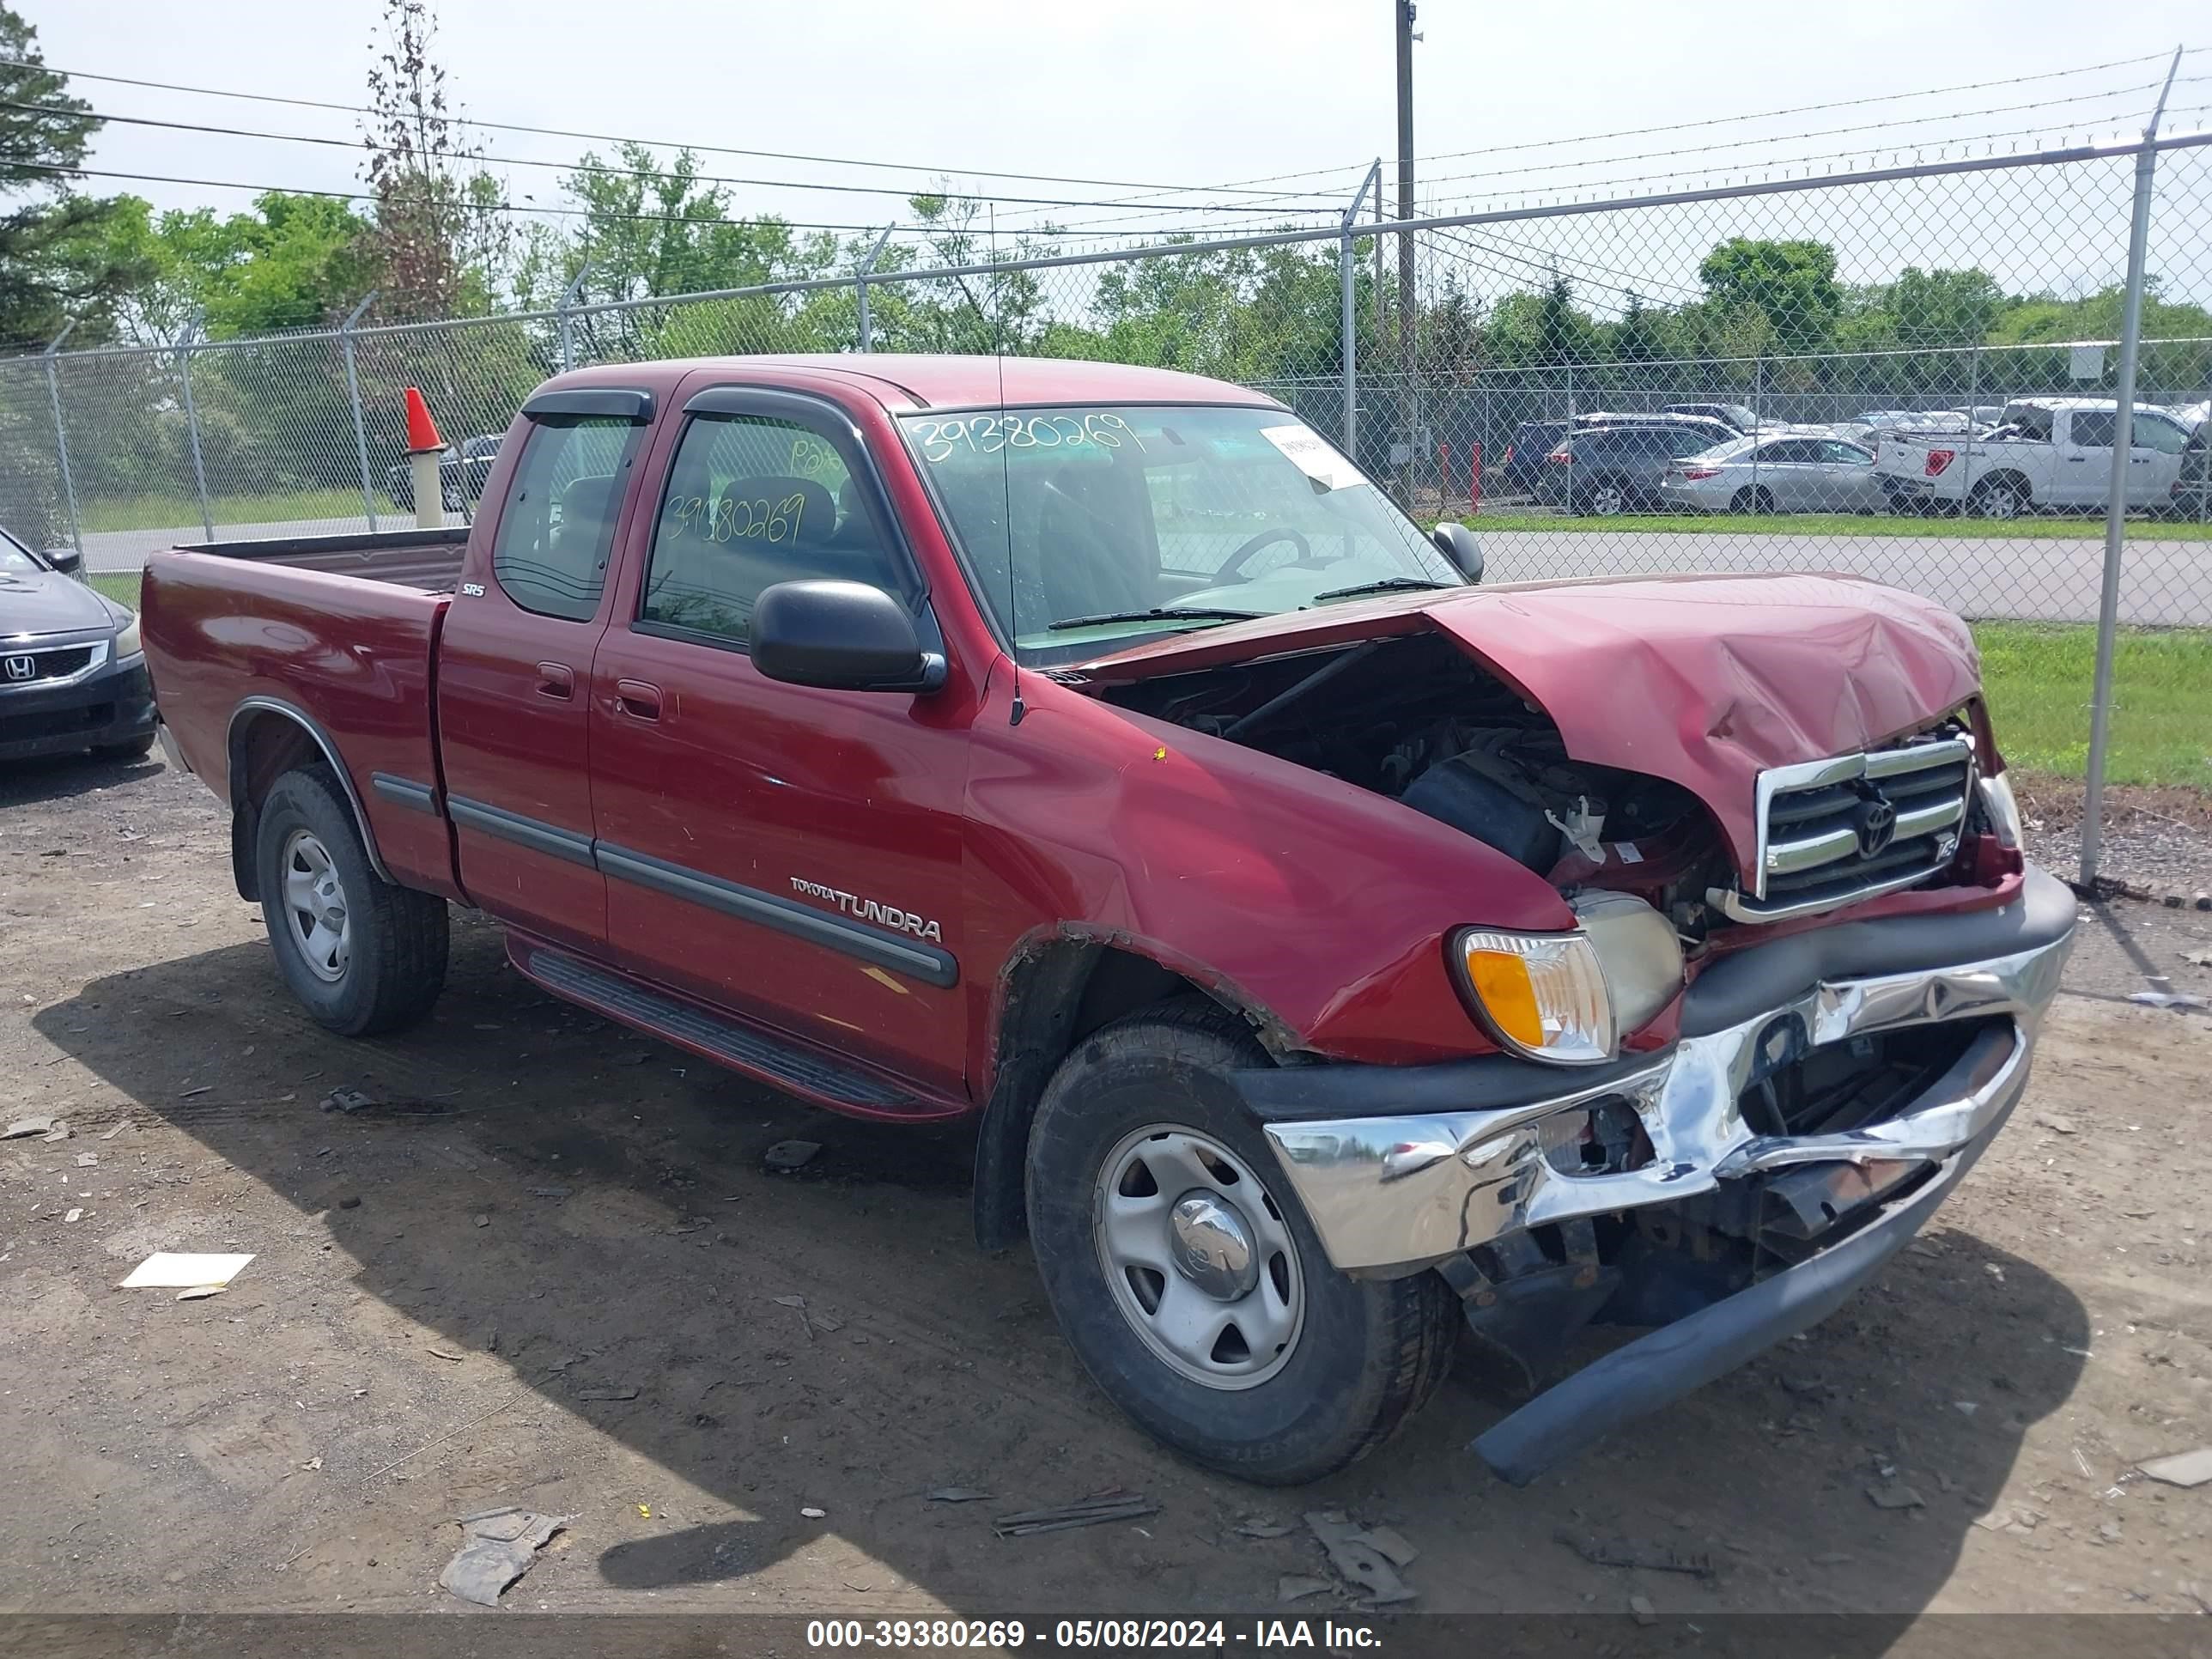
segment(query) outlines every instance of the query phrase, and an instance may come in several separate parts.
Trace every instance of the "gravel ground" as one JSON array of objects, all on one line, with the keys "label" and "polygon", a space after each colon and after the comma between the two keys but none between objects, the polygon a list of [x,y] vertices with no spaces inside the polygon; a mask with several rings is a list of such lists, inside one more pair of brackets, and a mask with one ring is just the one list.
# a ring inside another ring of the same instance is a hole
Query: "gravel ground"
[{"label": "gravel ground", "polygon": [[[1331,1507],[1396,1529],[1421,1553],[1406,1571],[1425,1610],[1625,1614],[1632,1596],[1692,1623],[1722,1613],[2070,1612],[2197,1616],[2212,1592],[2212,1493],[2143,1480],[2138,1461],[2212,1443],[2212,1274],[2207,1274],[2212,1020],[2128,1005],[2128,992],[2212,945],[2212,915],[2122,902],[2093,912],[2026,1104],[1927,1236],[1833,1319],[1523,1492],[1504,1488],[1463,1449],[1516,1395],[1473,1353],[1407,1434],[1352,1470],[1303,1492],[1265,1492],[1190,1469],[1127,1425],[1085,1381],[1047,1314],[1025,1250],[979,1257],[969,1241],[962,1136],[831,1119],[541,996],[507,969],[495,929],[461,919],[451,984],[433,1020],[401,1037],[347,1043],[308,1024],[276,981],[256,911],[230,890],[222,818],[198,783],[161,769],[66,763],[0,780],[0,1116],[60,1114],[70,1138],[0,1142],[1,1613],[480,1613],[436,1588],[463,1514],[509,1502],[574,1518],[505,1605],[563,1613],[1154,1612],[1322,1615],[1352,1607],[1340,1589],[1283,1607],[1279,1577],[1328,1572],[1301,1513]],[[196,1301],[110,1287],[154,1249],[252,1251],[256,1259],[222,1296]],[[1146,1493],[1160,1512],[1136,1523],[1002,1541],[990,1518],[1117,1486]],[[1595,1565],[1557,1540],[1565,1530],[1708,1558],[1701,1575]],[[824,1148],[797,1176],[767,1172],[761,1154],[792,1135]],[[341,1086],[377,1103],[353,1115],[318,1109]],[[990,1492],[988,1502],[931,1502],[946,1485]]]}]

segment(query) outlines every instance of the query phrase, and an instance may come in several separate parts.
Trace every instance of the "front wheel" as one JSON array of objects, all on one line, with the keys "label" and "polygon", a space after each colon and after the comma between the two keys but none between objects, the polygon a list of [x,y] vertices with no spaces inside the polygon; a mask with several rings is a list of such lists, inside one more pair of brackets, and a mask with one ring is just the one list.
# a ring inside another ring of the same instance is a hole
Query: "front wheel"
[{"label": "front wheel", "polygon": [[1240,1021],[1209,1003],[1175,1001],[1122,1020],[1089,1036],[1062,1063],[1044,1092],[1030,1133],[1026,1196],[1033,1246],[1054,1316],[1085,1369],[1118,1407],[1155,1437],[1203,1465],[1259,1483],[1288,1485],[1316,1480],[1362,1456],[1389,1437],[1431,1395],[1447,1370],[1459,1316],[1455,1298],[1432,1273],[1389,1281],[1354,1280],[1334,1270],[1266,1139],[1231,1093],[1225,1074],[1268,1063]]},{"label": "front wheel", "polygon": [[363,1036],[399,1030],[426,1015],[441,989],[447,963],[449,916],[443,899],[383,881],[372,868],[352,815],[328,775],[314,769],[287,772],[271,787],[260,808],[256,840],[258,890],[278,968],[291,990],[319,1024],[343,1036]]},{"label": "front wheel", "polygon": [[155,741],[154,734],[150,732],[141,737],[132,738],[121,743],[96,746],[92,752],[99,758],[120,762],[130,762],[145,758],[150,752]]},{"label": "front wheel", "polygon": [[1585,512],[1598,516],[1618,516],[1626,512],[1630,505],[1628,493],[1621,485],[1612,483],[1601,483],[1591,489],[1586,498]]}]

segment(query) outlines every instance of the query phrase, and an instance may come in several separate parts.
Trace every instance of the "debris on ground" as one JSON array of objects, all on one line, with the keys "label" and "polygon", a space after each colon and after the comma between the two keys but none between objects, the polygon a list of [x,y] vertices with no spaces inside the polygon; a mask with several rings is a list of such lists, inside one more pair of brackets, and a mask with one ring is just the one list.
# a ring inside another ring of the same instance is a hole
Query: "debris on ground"
[{"label": "debris on ground", "polygon": [[769,1170],[787,1172],[798,1170],[811,1163],[823,1150],[821,1144],[801,1139],[791,1139],[776,1143],[769,1147],[763,1156],[763,1163]]},{"label": "debris on ground", "polygon": [[1925,1499],[1914,1487],[1892,1480],[1866,1487],[1867,1495],[1876,1507],[1887,1510],[1904,1510],[1926,1507]]},{"label": "debris on ground", "polygon": [[1328,1592],[1334,1588],[1333,1582],[1328,1579],[1316,1577],[1285,1574],[1278,1577],[1278,1602],[1290,1602],[1311,1595]]},{"label": "debris on ground", "polygon": [[819,1520],[826,1518],[826,1510],[817,1506],[803,1506],[799,1511],[802,1517],[812,1520]]},{"label": "debris on ground", "polygon": [[1098,1494],[1074,1504],[1057,1508],[1017,1513],[1000,1517],[992,1522],[994,1535],[1007,1538],[1075,1528],[1139,1518],[1159,1512],[1159,1506],[1140,1495],[1115,1492]]},{"label": "debris on ground", "polygon": [[320,1103],[323,1110],[354,1113],[370,1108],[376,1103],[370,1097],[360,1090],[352,1088],[334,1089]]},{"label": "debris on ground", "polygon": [[179,1302],[204,1299],[225,1293],[226,1286],[219,1285],[191,1287],[178,1291],[175,1300]]},{"label": "debris on ground", "polygon": [[2071,1135],[2078,1133],[2077,1127],[2070,1119],[2054,1114],[2045,1114],[2038,1117],[2036,1121],[2040,1126],[2060,1134]]},{"label": "debris on ground", "polygon": [[1261,1540],[1273,1539],[1286,1535],[1295,1529],[1289,1524],[1264,1516],[1255,1516],[1247,1517],[1234,1529],[1238,1536]]},{"label": "debris on ground", "polygon": [[2212,1012],[2212,1005],[2203,997],[2166,991],[2143,991],[2130,994],[2126,1000],[2131,1003],[2175,1012]]},{"label": "debris on ground", "polygon": [[564,1199],[571,1195],[573,1189],[566,1186],[539,1186],[528,1188],[531,1195],[550,1199]]},{"label": "debris on ground", "polygon": [[1641,1626],[1649,1626],[1656,1623],[1656,1606],[1647,1596],[1634,1595],[1628,1597],[1628,1607],[1635,1623]]},{"label": "debris on ground", "polygon": [[1390,1559],[1368,1530],[1334,1511],[1308,1512],[1304,1520],[1326,1551],[1334,1569],[1347,1582],[1360,1588],[1369,1601],[1378,1605],[1414,1600],[1419,1594],[1401,1580]]},{"label": "debris on ground", "polygon": [[465,1358],[464,1354],[435,1346],[430,1346],[426,1350],[431,1356],[452,1362],[461,1362]]},{"label": "debris on ground", "polygon": [[639,1396],[640,1389],[635,1384],[592,1388],[577,1390],[574,1397],[580,1401],[619,1401],[634,1400]]},{"label": "debris on ground", "polygon": [[255,1258],[252,1254],[234,1255],[157,1252],[145,1259],[118,1285],[118,1288],[161,1288],[181,1289],[221,1288]]},{"label": "debris on ground", "polygon": [[32,1136],[45,1136],[52,1132],[61,1121],[52,1115],[20,1119],[9,1123],[0,1133],[0,1139],[10,1139]]},{"label": "debris on ground", "polygon": [[2146,1476],[2162,1483],[2190,1489],[2212,1482],[2212,1447],[2204,1447],[2143,1462],[2136,1465]]},{"label": "debris on ground", "polygon": [[1661,1545],[1639,1543],[1629,1539],[1601,1539],[1563,1528],[1554,1532],[1554,1540],[1569,1547],[1592,1565],[1619,1568],[1668,1571],[1709,1577],[1714,1575],[1714,1565],[1708,1555],[1680,1553]]},{"label": "debris on ground", "polygon": [[464,1534],[464,1544],[440,1574],[440,1584],[461,1599],[483,1606],[497,1606],[501,1594],[529,1571],[538,1550],[576,1518],[574,1515],[550,1516],[511,1506],[459,1517]]},{"label": "debris on ground", "polygon": [[961,1504],[989,1498],[994,1495],[989,1492],[955,1486],[933,1488],[924,1495],[927,1501],[952,1504]]}]

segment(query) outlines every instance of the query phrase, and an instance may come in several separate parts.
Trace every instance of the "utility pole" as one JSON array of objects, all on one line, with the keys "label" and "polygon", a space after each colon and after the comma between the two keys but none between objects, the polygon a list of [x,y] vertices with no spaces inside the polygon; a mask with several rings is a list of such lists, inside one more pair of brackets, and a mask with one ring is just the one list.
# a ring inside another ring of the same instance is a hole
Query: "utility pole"
[{"label": "utility pole", "polygon": [[[1411,232],[1399,233],[1398,313],[1400,374],[1397,427],[1403,447],[1397,479],[1397,494],[1401,507],[1411,507],[1415,432],[1416,313],[1418,309],[1414,235]],[[1415,0],[1393,0],[1395,19],[1396,82],[1398,129],[1398,218],[1409,222],[1415,216],[1413,108],[1413,46],[1414,41]]]}]

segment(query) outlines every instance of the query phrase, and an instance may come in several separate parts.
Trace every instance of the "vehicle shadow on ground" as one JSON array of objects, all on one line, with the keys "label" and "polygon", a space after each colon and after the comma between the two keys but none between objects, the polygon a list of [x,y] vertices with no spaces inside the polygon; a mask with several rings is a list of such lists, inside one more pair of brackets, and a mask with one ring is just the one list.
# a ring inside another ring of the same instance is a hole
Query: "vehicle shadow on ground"
[{"label": "vehicle shadow on ground", "polygon": [[[1501,1374],[1465,1351],[1454,1379],[1402,1437],[1350,1471],[1297,1492],[1267,1492],[1182,1465],[1121,1420],[1080,1373],[1048,1316],[1024,1251],[980,1257],[968,1236],[968,1140],[961,1133],[835,1120],[546,999],[506,968],[492,927],[457,923],[453,969],[434,1020],[398,1038],[349,1043],[313,1028],[284,995],[259,945],[234,945],[98,980],[35,1016],[36,1029],[115,1088],[326,1228],[361,1291],[474,1356],[488,1352],[536,1395],[729,1509],[697,1525],[641,1519],[611,1542],[602,1507],[591,1539],[601,1585],[622,1591],[741,1583],[830,1533],[855,1551],[848,1590],[890,1573],[957,1609],[1276,1613],[1276,1576],[1319,1568],[1298,1513],[1328,1507],[1395,1526],[1423,1551],[1411,1573],[1427,1610],[1620,1610],[1633,1589],[1680,1610],[1917,1611],[1949,1577],[1971,1524],[2006,1486],[2027,1428],[2069,1397],[2090,1340],[2081,1303],[2038,1267],[1945,1224],[1826,1324],[1517,1492],[1487,1474],[1465,1443],[1515,1403]],[[1162,1509],[1146,1522],[1008,1541],[992,1536],[989,1517],[1120,1486],[1146,1492]],[[415,1467],[438,1498],[580,1508],[574,1489],[533,1487],[529,1462],[455,1472],[465,1440]],[[1711,1576],[1618,1570],[1585,1559],[1591,1540],[1711,1560]],[[304,1273],[319,1260],[314,1231],[240,1244]],[[801,1134],[824,1150],[795,1177],[765,1170],[766,1147]],[[324,1092],[356,1086],[379,1103],[352,1115],[316,1109]],[[1893,1627],[1826,1637],[1829,1650],[1881,1651]],[[983,1487],[998,1501],[951,1505],[924,1496],[945,1485]],[[1279,1538],[1237,1532],[1255,1513],[1285,1523]]]},{"label": "vehicle shadow on ground", "polygon": [[0,808],[37,801],[55,801],[71,799],[154,776],[163,769],[163,761],[155,754],[126,759],[100,757],[86,753],[0,763]]}]

